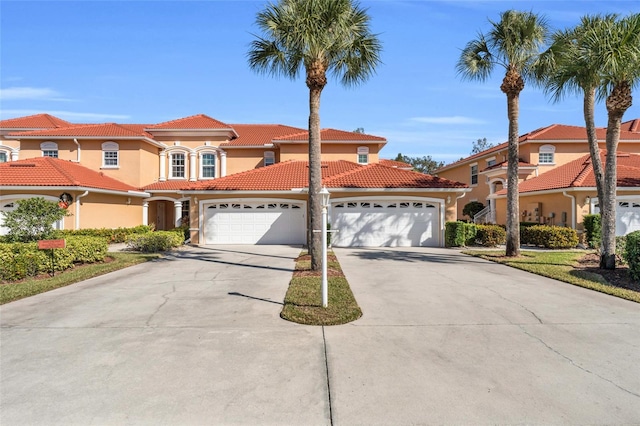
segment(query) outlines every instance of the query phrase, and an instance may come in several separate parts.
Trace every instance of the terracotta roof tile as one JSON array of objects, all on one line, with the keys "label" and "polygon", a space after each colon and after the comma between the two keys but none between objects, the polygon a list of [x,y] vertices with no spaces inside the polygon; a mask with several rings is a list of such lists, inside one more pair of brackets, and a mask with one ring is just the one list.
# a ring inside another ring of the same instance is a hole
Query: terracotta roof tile
[{"label": "terracotta roof tile", "polygon": [[250,146],[261,146],[273,143],[273,140],[283,135],[290,135],[288,134],[303,132],[304,129],[278,124],[233,124],[231,125],[238,135],[238,137],[230,141],[231,142],[221,144],[221,147]]},{"label": "terracotta roof tile", "polygon": [[[386,139],[381,137],[354,132],[351,132],[333,129],[321,129],[321,141],[357,141],[366,142],[364,141],[386,142]],[[276,141],[303,142],[308,142],[309,137],[307,130],[287,135],[283,135],[277,138]]]},{"label": "terracotta roof tile", "polygon": [[142,130],[142,125],[133,125],[127,124],[123,125],[114,123],[106,123],[104,124],[75,125],[59,128],[22,132],[15,132],[8,134],[13,136],[54,137],[124,137],[137,138],[144,137],[151,138],[151,135]]},{"label": "terracotta roof tile", "polygon": [[378,163],[386,166],[404,169],[412,170],[414,167],[410,164],[403,162],[394,160],[386,159],[380,159]]},{"label": "terracotta roof tile", "polygon": [[[595,188],[595,178],[590,155],[587,154],[573,161],[544,173],[538,176],[527,180],[520,183],[518,187],[520,193],[559,189],[574,188]],[[622,187],[640,187],[640,155],[619,152],[617,156],[617,186]],[[506,195],[506,189],[502,189],[495,194],[497,195]],[[604,166],[604,161],[605,151],[601,151],[602,160]]]},{"label": "terracotta roof tile", "polygon": [[469,185],[462,183],[417,172],[400,169],[379,164],[369,164],[326,179],[322,183],[328,187],[337,188],[450,188],[465,188]]},{"label": "terracotta roof tile", "polygon": [[[508,165],[508,161],[505,160],[505,161],[489,166],[482,170],[481,172],[483,172],[500,168],[506,168]],[[519,163],[519,167],[536,167],[536,165],[535,165],[521,160],[517,163]]]},{"label": "terracotta roof tile", "polygon": [[0,128],[14,128],[18,129],[22,128],[27,129],[46,129],[70,126],[74,124],[48,114],[38,114],[34,115],[3,120],[0,121]]},{"label": "terracotta roof tile", "polygon": [[0,186],[19,186],[30,187],[34,186],[53,187],[83,187],[126,192],[131,191],[137,191],[134,187],[73,162],[47,157],[34,158],[4,163],[0,163]]},{"label": "terracotta roof tile", "polygon": [[231,129],[231,126],[203,114],[194,115],[149,126],[146,128],[150,130],[173,129]]}]

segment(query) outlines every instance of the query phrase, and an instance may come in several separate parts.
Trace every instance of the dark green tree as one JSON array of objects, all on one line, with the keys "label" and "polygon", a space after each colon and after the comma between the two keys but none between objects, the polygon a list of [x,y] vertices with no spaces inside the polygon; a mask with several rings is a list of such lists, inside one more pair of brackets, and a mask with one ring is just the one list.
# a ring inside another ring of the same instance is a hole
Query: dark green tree
[{"label": "dark green tree", "polygon": [[486,138],[482,138],[481,140],[480,138],[476,141],[472,142],[472,149],[470,154],[473,155],[479,153],[488,149],[494,146],[494,144],[488,142]]},{"label": "dark green tree", "polygon": [[17,206],[14,210],[3,213],[4,218],[3,225],[8,228],[7,239],[11,241],[20,242],[30,242],[50,238],[54,231],[53,225],[58,221],[69,215],[67,211],[59,207],[56,202],[48,201],[41,197],[35,197],[16,201]]},{"label": "dark green tree", "polygon": [[403,155],[399,153],[394,160],[406,163],[412,166],[414,171],[427,174],[434,174],[436,170],[444,166],[444,162],[440,162],[433,160],[431,156],[413,157]]}]

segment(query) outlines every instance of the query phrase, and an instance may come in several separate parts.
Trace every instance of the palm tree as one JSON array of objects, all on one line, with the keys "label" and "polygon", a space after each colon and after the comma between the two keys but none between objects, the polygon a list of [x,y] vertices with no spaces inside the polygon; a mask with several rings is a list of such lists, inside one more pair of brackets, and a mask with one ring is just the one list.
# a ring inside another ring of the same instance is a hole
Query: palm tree
[{"label": "palm tree", "polygon": [[308,243],[313,271],[321,268],[321,236],[311,230],[321,228],[321,200],[318,194],[321,189],[320,99],[322,91],[326,85],[328,72],[338,77],[343,85],[350,86],[367,80],[380,62],[381,44],[376,35],[370,32],[369,25],[370,18],[367,13],[359,4],[351,0],[281,0],[277,3],[267,5],[265,9],[257,14],[256,24],[264,34],[252,42],[248,57],[250,67],[256,71],[276,76],[285,76],[295,80],[304,68],[306,75],[306,84],[309,90],[309,195],[310,217],[308,233]]},{"label": "palm tree", "polygon": [[[615,217],[616,153],[622,116],[631,105],[631,87],[638,78],[639,66],[637,60],[640,47],[638,29],[638,14],[619,20],[617,15],[610,14],[603,16],[584,16],[577,27],[555,33],[552,38],[553,42],[549,49],[542,54],[534,67],[536,76],[542,83],[547,93],[552,94],[554,101],[558,101],[567,93],[582,93],[584,97],[583,110],[591,159],[596,180],[596,185],[602,218],[602,227],[601,268],[615,269]],[[601,99],[607,98],[607,107],[610,119],[613,112],[614,120],[608,127],[606,144],[607,148],[606,170],[603,169],[595,126],[595,102],[597,97]]]},{"label": "palm tree", "polygon": [[506,71],[500,89],[506,94],[509,125],[509,138],[507,180],[507,231],[506,256],[520,256],[518,177],[519,149],[518,141],[519,95],[525,85],[525,80],[530,74],[532,65],[539,54],[540,48],[546,40],[548,29],[544,19],[533,13],[510,10],[501,13],[499,22],[489,21],[492,27],[487,34],[480,33],[478,38],[469,42],[462,51],[457,66],[458,74],[467,79],[485,81],[489,78],[495,66],[502,66]]},{"label": "palm tree", "polygon": [[602,248],[600,262],[600,268],[607,269],[615,269],[615,231],[616,209],[617,161],[617,150],[620,134],[620,129],[623,115],[632,104],[632,88],[640,83],[640,13],[636,13],[615,21],[613,24],[599,28],[591,29],[584,36],[594,48],[592,55],[593,60],[602,73],[602,86],[607,94],[606,103],[608,118],[606,137],[606,147],[607,151],[604,175],[603,198],[599,200],[601,216],[602,240]]}]

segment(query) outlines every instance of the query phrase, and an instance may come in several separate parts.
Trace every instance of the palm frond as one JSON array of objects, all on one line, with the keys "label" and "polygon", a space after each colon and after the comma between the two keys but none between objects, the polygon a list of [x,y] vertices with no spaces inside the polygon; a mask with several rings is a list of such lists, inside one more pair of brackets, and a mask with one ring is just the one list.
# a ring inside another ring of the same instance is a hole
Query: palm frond
[{"label": "palm frond", "polygon": [[484,81],[488,79],[495,65],[495,59],[490,50],[483,34],[479,34],[478,38],[467,43],[464,49],[462,49],[461,54],[456,66],[457,72],[463,79]]}]

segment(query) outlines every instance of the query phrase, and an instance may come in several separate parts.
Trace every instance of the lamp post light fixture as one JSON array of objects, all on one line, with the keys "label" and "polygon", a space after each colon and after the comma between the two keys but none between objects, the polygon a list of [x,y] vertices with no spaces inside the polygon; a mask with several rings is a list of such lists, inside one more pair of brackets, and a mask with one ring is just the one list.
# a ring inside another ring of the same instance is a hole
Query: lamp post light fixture
[{"label": "lamp post light fixture", "polygon": [[327,216],[329,204],[330,194],[326,187],[323,187],[319,193],[321,197],[322,207],[322,307],[328,307],[328,290],[327,267]]}]

